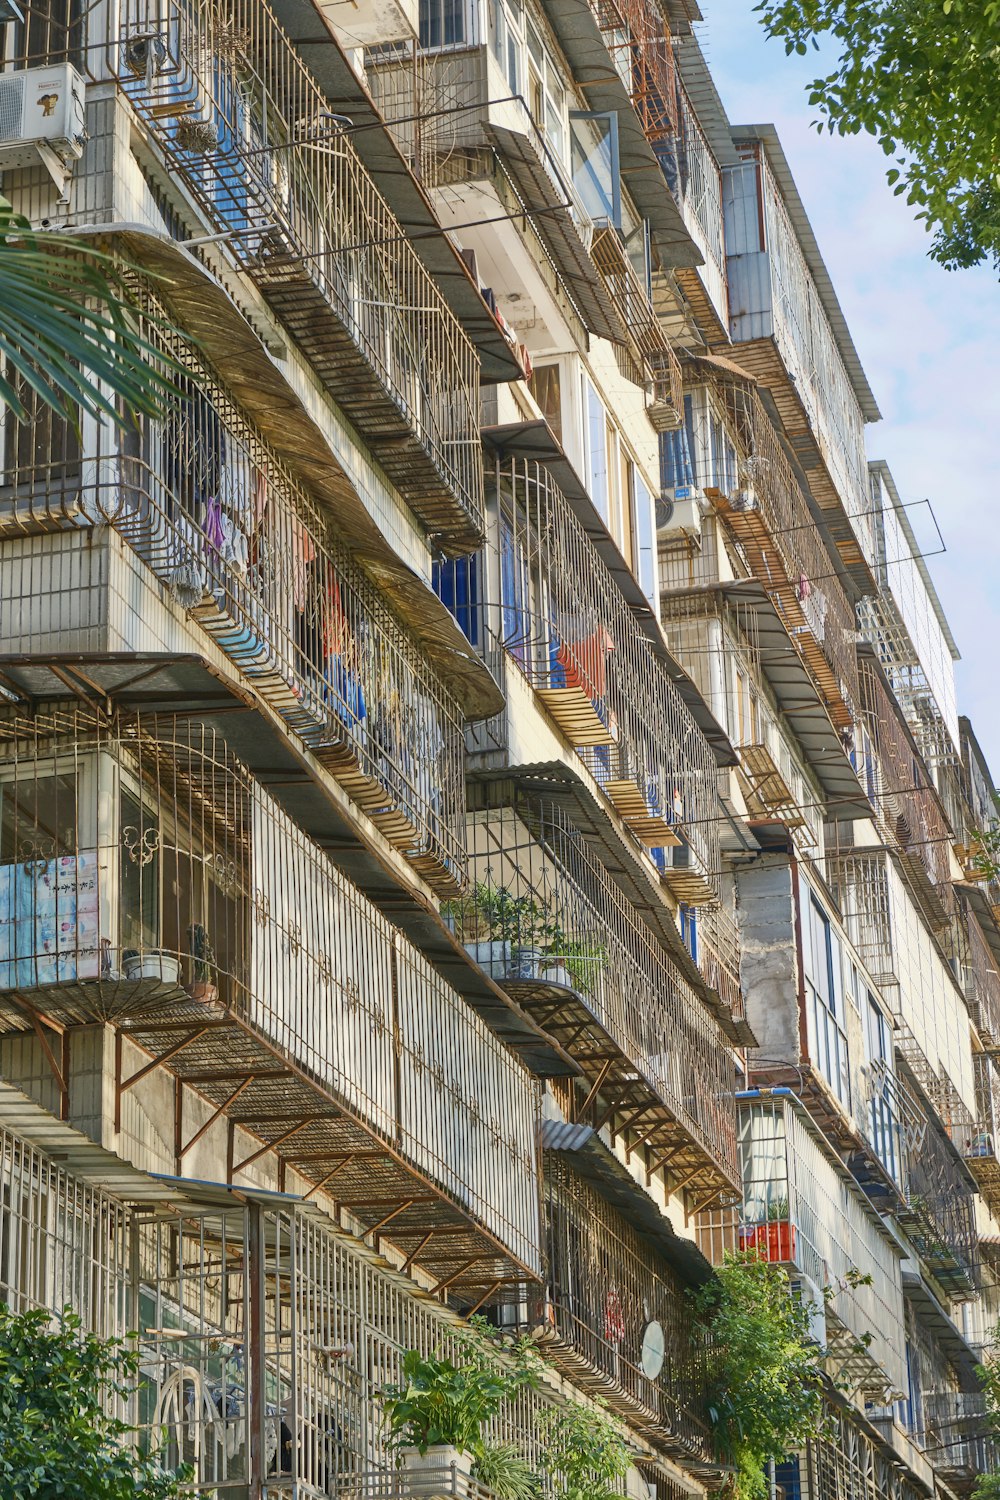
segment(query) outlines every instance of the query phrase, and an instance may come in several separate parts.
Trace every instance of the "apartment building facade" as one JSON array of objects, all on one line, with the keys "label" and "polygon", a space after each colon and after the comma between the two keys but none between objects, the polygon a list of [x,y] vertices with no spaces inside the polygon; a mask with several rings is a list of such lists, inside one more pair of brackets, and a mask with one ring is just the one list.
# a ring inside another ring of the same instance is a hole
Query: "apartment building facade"
[{"label": "apartment building facade", "polygon": [[125,267],[140,333],[177,386],[159,417],[75,425],[40,405],[0,434],[0,1295],[15,1308],[73,1306],[103,1335],[137,1330],[143,1363],[131,1417],[166,1465],[191,1462],[198,1493],[242,1498],[411,1493],[386,1443],[377,1398],[407,1349],[447,1348],[471,1313],[534,1334],[549,1372],[495,1433],[538,1461],[537,1410],[570,1398],[607,1401],[629,1437],[634,1497],[702,1495],[727,1483],[705,1402],[711,1353],[694,1342],[689,1293],[728,1249],[780,1262],[810,1302],[829,1377],[829,1434],[769,1476],[789,1496],[954,1496],[994,1461],[973,1364],[999,1310],[992,1277],[1000,1182],[993,1118],[1000,900],[977,875],[975,838],[995,817],[990,770],[955,702],[952,641],[891,473],[865,459],[864,426],[879,415],[774,131],[729,123],[683,4],[584,0],[331,0],[41,0],[1,27],[2,189],[19,213],[87,237]]}]

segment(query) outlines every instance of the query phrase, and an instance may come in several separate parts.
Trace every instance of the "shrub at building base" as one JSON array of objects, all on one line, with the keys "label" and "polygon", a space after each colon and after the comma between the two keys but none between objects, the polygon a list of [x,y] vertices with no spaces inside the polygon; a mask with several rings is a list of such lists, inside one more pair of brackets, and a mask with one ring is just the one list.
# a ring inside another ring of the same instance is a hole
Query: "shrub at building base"
[{"label": "shrub at building base", "polygon": [[802,1448],[810,1438],[821,1436],[824,1429],[821,1352],[809,1338],[810,1312],[793,1294],[785,1271],[761,1257],[756,1250],[728,1255],[708,1283],[693,1294],[698,1328],[712,1349],[713,1372],[709,1387],[708,1410],[719,1459],[734,1471],[729,1487],[735,1500],[757,1500],[768,1495],[765,1467]]},{"label": "shrub at building base", "polygon": [[186,1470],[167,1474],[151,1459],[136,1456],[131,1428],[108,1413],[116,1398],[133,1395],[139,1376],[139,1351],[132,1345],[83,1333],[80,1319],[68,1307],[58,1320],[42,1309],[16,1314],[0,1304],[0,1497],[8,1500],[168,1500],[185,1493]]}]

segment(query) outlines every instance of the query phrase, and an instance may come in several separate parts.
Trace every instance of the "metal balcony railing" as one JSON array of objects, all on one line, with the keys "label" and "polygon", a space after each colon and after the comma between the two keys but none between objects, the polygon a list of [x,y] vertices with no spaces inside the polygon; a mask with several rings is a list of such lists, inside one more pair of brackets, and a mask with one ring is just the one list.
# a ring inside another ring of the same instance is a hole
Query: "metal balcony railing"
[{"label": "metal balcony railing", "polygon": [[874,765],[866,781],[875,788],[874,804],[883,837],[896,854],[912,888],[932,926],[940,930],[950,919],[950,887],[950,848],[953,837],[934,788],[912,746],[899,709],[886,687],[873,661],[863,658],[859,665],[863,713]]},{"label": "metal balcony railing", "polygon": [[[444,551],[467,552],[480,543],[484,526],[481,455],[478,439],[478,360],[473,346],[380,193],[320,88],[267,4],[240,0],[224,8],[209,0],[127,0],[115,11],[91,10],[74,33],[85,72],[97,83],[113,80],[131,104],[171,173],[195,202],[233,261],[261,290],[313,366],[323,384],[374,449],[378,461]],[[36,23],[29,3],[27,29],[41,50],[59,40]],[[42,50],[25,58],[27,66],[50,60]]]},{"label": "metal balcony railing", "polygon": [[736,1144],[732,1062],[721,1030],[676,970],[669,955],[634,914],[630,904],[556,801],[525,792],[470,814],[471,884],[466,895],[448,904],[443,913],[469,951],[582,1064],[596,1119],[609,1119],[612,1129],[648,1145],[652,1162],[668,1157],[670,1177],[685,1182],[695,1201],[736,1180]]},{"label": "metal balcony railing", "polygon": [[[552,1151],[545,1153],[545,1206],[548,1276],[544,1300],[529,1308],[529,1323],[545,1352],[579,1382],[590,1386],[661,1449],[704,1465],[714,1463],[713,1442],[705,1411],[708,1380],[708,1352],[695,1344],[688,1290],[679,1275],[633,1225]],[[649,1354],[649,1330],[656,1336],[656,1356]]]},{"label": "metal balcony railing", "polygon": [[971,907],[966,907],[963,928],[965,942],[961,957],[963,985],[971,1017],[985,1045],[992,1049],[1000,1047],[1000,962],[989,947]]},{"label": "metal balcony railing", "polygon": [[926,1456],[943,1479],[960,1494],[968,1494],[983,1477],[1000,1473],[1000,1439],[989,1411],[985,1395],[981,1392],[948,1392],[928,1392],[922,1400],[923,1429],[918,1438]]},{"label": "metal balcony railing", "polygon": [[612,575],[547,469],[531,460],[498,458],[488,481],[496,494],[501,524],[500,604],[481,621],[479,640],[492,634],[510,662],[527,680],[642,845],[656,849],[682,844],[703,878],[704,894],[689,899],[717,899],[720,865],[717,767],[711,749],[626,603]]},{"label": "metal balcony railing", "polygon": [[[695,482],[708,493],[731,535],[741,547],[751,574],[767,588],[837,727],[849,728],[855,720],[859,695],[856,654],[856,625],[854,614],[815,527],[805,499],[757,391],[744,382],[715,379],[711,385],[725,405],[728,434],[735,446],[736,465],[695,461]],[[698,444],[707,453],[708,443]]]},{"label": "metal balcony railing", "polygon": [[[406,1349],[460,1358],[454,1317],[432,1298],[413,1296],[413,1286],[334,1228],[325,1211],[299,1199],[199,1182],[197,1198],[188,1199],[183,1182],[134,1175],[142,1197],[135,1204],[93,1185],[103,1153],[67,1126],[65,1140],[76,1163],[96,1157],[87,1181],[50,1155],[19,1135],[0,1128],[3,1254],[0,1293],[15,1311],[37,1308],[56,1312],[70,1302],[87,1328],[106,1338],[138,1333],[139,1380],[116,1410],[166,1468],[186,1460],[193,1468],[192,1487],[235,1500],[259,1487],[280,1495],[353,1495],[385,1500],[410,1493],[388,1445],[376,1398],[383,1385],[399,1378]],[[540,1440],[534,1419],[551,1394],[529,1391],[491,1426],[491,1439],[514,1443],[531,1463],[539,1465]],[[460,1481],[441,1490],[468,1500],[490,1500],[479,1483]]]},{"label": "metal balcony railing", "polygon": [[[178,393],[159,419],[143,419],[123,430],[95,429],[83,445],[70,425],[40,407],[31,426],[8,422],[7,466],[0,476],[0,538],[28,531],[108,526],[127,543],[177,604],[211,636],[253,690],[274,708],[420,872],[444,894],[458,888],[464,877],[463,715],[459,703],[365,574],[348,557],[319,508],[290,474],[190,345],[163,328],[156,303],[149,299],[139,328],[143,337],[190,372],[178,378]],[[59,629],[59,620],[45,618],[57,596],[41,575],[30,607],[38,630]]]},{"label": "metal balcony railing", "polygon": [[646,412],[652,424],[659,432],[677,428],[683,419],[683,385],[680,362],[658,320],[645,287],[634,269],[618,230],[608,227],[599,230],[593,241],[592,255],[627,335],[628,343],[615,349],[622,372],[635,383],[651,387],[653,398]]},{"label": "metal balcony railing", "polygon": [[[538,1268],[537,1084],[480,1018],[289,818],[211,731],[185,718],[125,719],[104,727],[82,712],[0,722],[3,770],[0,848],[0,1017],[6,1031],[30,1030],[35,1006],[67,1025],[110,1020],[178,1076],[215,1077],[197,1086],[222,1110],[238,1098],[240,1119],[262,1141],[246,1164],[271,1149],[316,1182],[336,1170],[338,1198],[367,1229],[392,1220],[384,1232],[449,1284],[507,1285]],[[119,1101],[133,1081],[118,1078]],[[436,1241],[428,1229],[449,1226]]]},{"label": "metal balcony railing", "polygon": [[977,1113],[963,1143],[963,1154],[985,1200],[994,1212],[1000,1204],[1000,1077],[992,1054],[976,1053],[973,1060],[975,1067]]},{"label": "metal balcony railing", "polygon": [[[808,1277],[804,1297],[812,1303],[814,1336],[827,1351],[838,1376],[871,1400],[891,1399],[906,1387],[902,1286],[898,1252],[874,1211],[824,1145],[819,1131],[802,1107],[790,1097],[739,1099],[739,1143],[744,1199],[737,1226],[736,1245]],[[711,1243],[727,1233],[727,1215],[706,1215],[700,1233]],[[873,1336],[867,1350],[860,1341],[868,1332]],[[855,1284],[854,1271],[872,1280]]]}]

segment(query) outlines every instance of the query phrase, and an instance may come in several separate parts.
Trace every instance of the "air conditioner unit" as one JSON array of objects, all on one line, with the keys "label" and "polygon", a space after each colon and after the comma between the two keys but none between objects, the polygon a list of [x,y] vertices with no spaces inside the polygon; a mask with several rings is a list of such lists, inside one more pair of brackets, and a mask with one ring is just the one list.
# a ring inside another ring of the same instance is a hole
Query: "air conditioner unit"
[{"label": "air conditioner unit", "polygon": [[823,1291],[810,1276],[802,1272],[792,1283],[793,1290],[797,1293],[809,1317],[808,1336],[821,1348],[825,1348],[827,1341],[826,1298]]},{"label": "air conditioner unit", "polygon": [[86,138],[85,119],[85,85],[81,76],[69,63],[0,74],[0,172],[43,165],[63,192],[72,161],[80,159]]},{"label": "air conditioner unit", "polygon": [[661,537],[699,536],[701,532],[702,517],[705,510],[705,498],[702,490],[694,486],[675,486],[664,490],[656,504],[656,520],[657,534]]}]

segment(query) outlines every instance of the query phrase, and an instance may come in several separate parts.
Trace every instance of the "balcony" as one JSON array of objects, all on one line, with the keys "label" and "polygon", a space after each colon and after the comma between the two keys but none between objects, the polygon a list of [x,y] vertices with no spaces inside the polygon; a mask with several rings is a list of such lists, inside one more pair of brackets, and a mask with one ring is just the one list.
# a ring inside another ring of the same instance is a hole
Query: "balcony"
[{"label": "balcony", "polygon": [[711,1435],[705,1416],[707,1377],[706,1351],[695,1346],[687,1287],[705,1279],[709,1271],[692,1244],[676,1235],[650,1199],[644,1208],[628,1201],[643,1196],[585,1127],[549,1123],[542,1138],[553,1143],[543,1154],[548,1278],[543,1297],[528,1305],[528,1326],[550,1359],[573,1380],[604,1400],[659,1451],[673,1457],[689,1471],[708,1475],[716,1468]]},{"label": "balcony", "polygon": [[785,433],[808,476],[808,485],[828,524],[842,558],[864,592],[871,590],[874,548],[870,490],[864,447],[864,423],[880,416],[773,127],[748,127],[735,145],[742,163],[724,170],[725,230],[731,313],[732,358],[770,391]]},{"label": "balcony", "polygon": [[998,959],[987,942],[972,907],[966,904],[963,924],[966,941],[962,953],[963,986],[971,1018],[985,1047],[990,1051],[1000,1050],[1000,973],[998,969]]},{"label": "balcony", "polygon": [[970,1495],[984,1477],[1000,1474],[1000,1443],[982,1392],[945,1392],[931,1392],[922,1398],[923,1430],[919,1438],[925,1454],[934,1467],[936,1476],[959,1495]]},{"label": "balcony", "polygon": [[619,366],[623,374],[635,384],[650,388],[653,398],[645,410],[656,431],[667,431],[679,427],[683,419],[683,387],[680,363],[654,311],[647,292],[630,261],[622,238],[614,228],[602,228],[595,235],[592,250],[594,260],[625,331],[625,339],[616,341]]},{"label": "balcony", "polygon": [[[68,645],[70,604],[63,583],[67,549],[89,545],[90,527],[107,527],[127,545],[170,604],[179,606],[229,660],[245,688],[269,704],[428,883],[445,896],[459,888],[464,875],[463,713],[457,695],[379,591],[347,554],[320,508],[237,409],[227,392],[187,346],[165,336],[156,302],[148,302],[141,329],[152,344],[190,369],[171,408],[158,420],[144,419],[126,432],[98,431],[84,449],[67,424],[38,413],[34,442],[17,436],[0,493],[0,542],[32,532],[60,532],[43,540],[32,577],[20,616],[11,626],[33,649],[46,636]],[[17,564],[12,550],[5,590],[13,599]],[[100,605],[101,619],[113,618],[107,598]]]},{"label": "balcony", "polygon": [[498,457],[488,480],[499,510],[501,557],[498,605],[477,601],[479,640],[491,636],[510,667],[521,674],[641,848],[664,851],[655,862],[676,896],[689,904],[717,903],[720,865],[717,767],[715,757],[650,639],[639,626],[614,577],[549,471],[534,460]]},{"label": "balcony", "polygon": [[[376,1416],[378,1390],[398,1377],[405,1349],[455,1354],[455,1321],[449,1312],[336,1228],[321,1207],[292,1195],[146,1175],[4,1084],[0,1089],[0,1177],[11,1189],[2,1211],[5,1250],[3,1296],[15,1311],[73,1303],[86,1328],[108,1338],[138,1331],[139,1382],[123,1413],[165,1467],[191,1462],[194,1488],[227,1500],[244,1500],[248,1493],[309,1496],[349,1495],[398,1500],[408,1493]],[[515,1443],[535,1463],[539,1453],[534,1417],[551,1393],[529,1392],[490,1436]],[[490,1500],[490,1492],[460,1484],[442,1489],[466,1500]]]},{"label": "balcony", "polygon": [[981,1194],[993,1213],[1000,1211],[1000,1078],[992,1055],[977,1053],[975,1058],[977,1114],[964,1145],[964,1154],[968,1168],[976,1180]]},{"label": "balcony", "polygon": [[444,913],[468,951],[578,1063],[584,1073],[579,1096],[580,1116],[620,1137],[628,1152],[644,1150],[650,1173],[662,1171],[667,1185],[695,1203],[715,1197],[735,1180],[735,1119],[732,1105],[733,1067],[721,1029],[709,1016],[668,953],[636,915],[630,903],[554,796],[526,787],[505,803],[499,795],[469,817],[472,881],[468,894],[448,904]]},{"label": "balcony", "polygon": [[856,624],[853,612],[819,536],[805,498],[757,390],[744,381],[720,377],[715,370],[709,387],[722,402],[726,415],[726,436],[735,447],[735,463],[696,463],[695,481],[705,492],[742,555],[751,576],[763,584],[818,689],[837,729],[852,728],[859,698],[856,656]]},{"label": "balcony", "polygon": [[[812,1306],[812,1335],[828,1354],[830,1373],[870,1401],[891,1400],[907,1387],[901,1270],[897,1245],[802,1105],[782,1090],[771,1096],[742,1096],[738,1102],[743,1201],[735,1227],[729,1215],[706,1215],[700,1223],[699,1240],[712,1249],[714,1260],[725,1246],[754,1251],[762,1258],[785,1267],[802,1288],[803,1299]],[[854,1271],[871,1277],[871,1285],[854,1285]],[[832,1297],[824,1299],[823,1288],[831,1288]]]},{"label": "balcony", "polygon": [[336,1198],[370,1235],[388,1237],[455,1297],[475,1303],[484,1288],[518,1283],[538,1270],[537,1084],[456,991],[298,828],[210,731],[189,720],[119,718],[110,729],[86,712],[65,710],[48,717],[5,719],[0,880],[0,1014],[6,1032],[110,1022],[151,1058],[149,1064],[115,1080],[113,1108],[154,1068],[165,1065],[260,1142],[231,1168],[234,1180],[270,1150],[316,1185],[336,1180]]},{"label": "balcony", "polygon": [[478,366],[475,351],[329,108],[326,97],[300,60],[267,5],[241,5],[225,15],[207,0],[153,6],[148,0],[129,0],[103,52],[92,37],[91,58],[108,57],[111,71],[175,178],[193,198],[234,262],[257,286],[301,348],[324,385],[365,439],[439,549],[467,553],[480,543],[484,525],[478,423]]},{"label": "balcony", "polygon": [[873,657],[862,655],[860,662],[861,699],[867,739],[862,739],[858,755],[860,773],[870,795],[880,833],[899,862],[911,890],[932,929],[939,932],[953,922],[954,898],[950,882],[952,833],[936,791],[921,763],[917,749]]},{"label": "balcony", "polygon": [[974,1178],[968,1175],[959,1156],[961,1142],[952,1143],[931,1117],[917,1149],[909,1153],[906,1202],[896,1214],[924,1265],[946,1294],[957,1302],[975,1297],[976,1236],[974,1198]]}]

